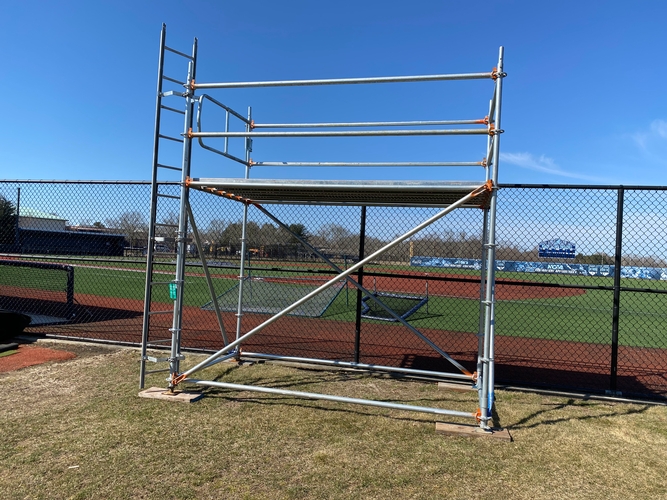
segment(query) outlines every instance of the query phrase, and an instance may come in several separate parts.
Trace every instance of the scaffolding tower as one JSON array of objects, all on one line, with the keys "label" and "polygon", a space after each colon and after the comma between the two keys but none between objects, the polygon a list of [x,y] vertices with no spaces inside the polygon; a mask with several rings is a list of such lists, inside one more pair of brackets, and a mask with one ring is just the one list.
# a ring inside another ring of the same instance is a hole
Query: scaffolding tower
[{"label": "scaffolding tower", "polygon": [[[166,46],[166,28],[163,24],[160,41],[152,177],[152,189],[143,322],[140,386],[144,387],[146,373],[169,372],[168,386],[171,391],[181,383],[350,403],[474,419],[482,430],[490,431],[494,399],[494,377],[496,204],[501,113],[504,49],[500,47],[497,65],[489,72],[386,77],[242,82],[202,83],[196,82],[197,38],[189,55]],[[466,208],[483,209],[481,278],[476,372],[471,372],[423,333],[381,301],[381,295],[367,289],[353,277],[363,266],[453,211]],[[208,94],[195,95],[197,91],[220,89],[447,81],[489,79],[493,85],[488,114],[481,118],[457,120],[325,123],[255,123],[249,107],[246,117]],[[365,299],[374,303],[451,364],[455,371],[443,372],[333,360],[307,358],[241,351],[242,344],[251,337],[327,289],[340,284],[341,280],[358,289]],[[279,360],[390,373],[400,373],[469,383],[478,391],[479,407],[470,411],[461,411],[229,383],[195,378],[194,373],[231,358]],[[248,223],[248,209],[252,205],[330,266],[337,274],[327,282],[248,331],[243,331],[243,291],[246,262],[246,231]],[[441,210],[368,256],[360,254],[358,262],[344,270],[306,240],[295,233],[266,207],[276,203],[362,206],[362,220],[367,206],[435,207]],[[267,137],[436,136],[483,135],[487,137],[484,159],[480,161],[452,162],[262,162],[251,159],[252,139]],[[243,217],[238,291],[239,295],[234,338],[229,338],[224,326],[189,199],[192,188],[228,199],[243,205]],[[194,366],[181,371],[182,349],[183,304],[188,231],[193,233],[220,329],[224,347]],[[485,181],[362,181],[250,179],[250,169],[255,166],[294,167],[306,166],[403,167],[484,167]],[[203,148],[245,166],[245,178],[200,178],[191,176],[191,153],[194,139]],[[165,281],[154,271],[156,234],[161,225],[175,233],[176,266],[174,280]],[[201,118],[205,105],[221,108],[225,115],[224,131],[202,131]],[[188,62],[186,77],[183,81],[164,74],[165,52],[172,53]],[[161,161],[160,148],[166,140],[183,144],[180,165]],[[152,317],[159,314],[171,316],[171,326],[162,338],[148,341]],[[170,136],[162,130],[162,115],[164,111],[183,115],[183,131]],[[180,195],[166,194],[160,190],[162,173],[176,170],[180,175]],[[152,296],[155,287],[169,287],[174,309],[154,310]],[[172,203],[178,206],[178,224],[157,223],[158,203]],[[245,156],[241,158],[230,153],[228,143],[234,137],[245,138]],[[148,349],[169,347],[169,357],[148,356]],[[230,118],[241,120],[245,132],[230,131]],[[165,362],[169,367],[147,371],[147,362]],[[203,139],[223,139],[220,150],[205,143]],[[183,99],[182,107],[163,104],[166,99]],[[163,91],[164,81],[178,86],[178,90]]]}]

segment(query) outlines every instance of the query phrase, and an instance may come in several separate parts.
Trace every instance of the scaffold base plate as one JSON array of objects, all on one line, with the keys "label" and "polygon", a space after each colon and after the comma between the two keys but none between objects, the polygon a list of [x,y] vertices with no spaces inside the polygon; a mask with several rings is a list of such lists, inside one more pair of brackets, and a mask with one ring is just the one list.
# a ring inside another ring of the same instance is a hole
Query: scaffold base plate
[{"label": "scaffold base plate", "polygon": [[507,442],[512,442],[512,437],[507,429],[497,428],[486,431],[475,425],[459,424],[436,422],[435,429],[437,433],[453,436],[468,437],[474,437],[489,438]]},{"label": "scaffold base plate", "polygon": [[170,391],[168,389],[156,387],[152,387],[143,391],[139,392],[138,396],[144,398],[156,399],[180,402],[192,403],[202,398],[204,393],[181,391],[168,392]]}]

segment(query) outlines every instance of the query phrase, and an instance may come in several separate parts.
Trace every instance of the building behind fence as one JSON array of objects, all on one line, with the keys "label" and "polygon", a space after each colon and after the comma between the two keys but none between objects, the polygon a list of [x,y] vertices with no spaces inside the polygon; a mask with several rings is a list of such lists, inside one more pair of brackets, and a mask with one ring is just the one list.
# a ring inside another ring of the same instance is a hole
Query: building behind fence
[{"label": "building behind fence", "polygon": [[[504,185],[499,192],[498,209],[496,364],[498,383],[660,398],[667,397],[667,190],[653,187],[548,186]],[[62,263],[74,268],[74,295],[72,300],[66,272],[34,266],[0,265],[0,307],[27,310],[37,318],[29,333],[133,343],[140,343],[150,185],[146,182],[1,181],[0,186],[0,260]],[[481,212],[467,211],[450,215],[363,269],[364,286],[379,292],[407,295],[424,304],[408,317],[464,364],[475,365],[478,304]],[[310,356],[439,369],[442,363],[399,325],[355,316],[356,291],[345,287],[318,317],[289,317],[290,328],[272,329],[252,340],[279,354],[300,354],[305,348]],[[297,241],[259,213],[251,210],[248,228],[249,277],[255,283],[269,283],[276,294],[286,285],[293,290],[308,280],[321,281],[331,272]],[[275,206],[275,210],[290,227],[343,268],[359,259],[360,207]],[[240,258],[241,208],[193,191],[192,205],[220,296],[235,286]],[[201,258],[192,246],[188,260],[184,341],[186,348],[217,349],[223,344],[212,312],[203,308],[211,299],[201,276]],[[432,209],[367,207],[365,253],[370,254],[414,222],[428,217]],[[174,275],[173,236],[167,228],[177,214],[160,213],[157,220],[166,224],[156,246],[162,271]],[[545,242],[566,242],[553,254],[545,253]],[[224,312],[224,320],[233,332],[234,313]],[[354,329],[360,324],[362,343],[354,345]],[[177,184],[162,187],[178,195]],[[167,292],[159,300],[171,302]]]}]

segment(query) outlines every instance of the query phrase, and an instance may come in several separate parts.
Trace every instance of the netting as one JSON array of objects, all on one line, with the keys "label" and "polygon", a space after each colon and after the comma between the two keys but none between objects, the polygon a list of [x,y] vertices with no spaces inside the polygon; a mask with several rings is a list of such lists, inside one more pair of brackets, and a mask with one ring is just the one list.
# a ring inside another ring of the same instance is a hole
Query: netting
[{"label": "netting", "polygon": [[[276,277],[247,277],[243,283],[243,296],[242,303],[244,312],[272,314],[278,313],[321,286],[329,280],[322,279]],[[293,310],[288,314],[293,316],[320,317],[334,301],[345,285],[345,281],[341,280]],[[216,298],[220,310],[228,312],[237,311],[239,294],[239,285],[237,284]],[[201,307],[205,310],[214,310],[212,301]]]},{"label": "netting", "polygon": [[[412,315],[428,302],[428,297],[395,294],[378,292],[373,294],[376,297],[400,317],[405,320]],[[397,322],[398,320],[368,296],[362,298],[363,306],[361,316],[368,319],[372,319]]]},{"label": "netting", "polygon": [[20,312],[31,316],[32,320],[31,324],[40,324],[58,322],[71,318],[74,314],[73,305],[74,268],[68,265],[27,261],[7,260],[0,260],[0,308]]}]

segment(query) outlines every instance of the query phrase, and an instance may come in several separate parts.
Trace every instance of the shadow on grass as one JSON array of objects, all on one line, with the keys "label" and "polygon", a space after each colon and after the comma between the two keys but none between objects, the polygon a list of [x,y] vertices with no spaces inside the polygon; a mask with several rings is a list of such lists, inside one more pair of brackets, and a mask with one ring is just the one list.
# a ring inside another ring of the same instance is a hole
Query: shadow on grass
[{"label": "shadow on grass", "polygon": [[[379,417],[395,421],[400,421],[430,424],[434,423],[434,420],[416,417],[405,417],[367,411],[361,410],[361,405],[352,405],[349,407],[335,407],[327,406],[326,408],[313,399],[310,405],[303,402],[295,401],[285,398],[292,398],[292,396],[268,395],[262,398],[250,397],[236,397],[223,393],[224,389],[215,388],[204,391],[205,396],[214,398],[229,402],[244,403],[249,403],[266,406],[277,406],[295,408],[305,408],[320,411],[372,417]],[[380,401],[397,402],[392,400],[377,400]],[[440,417],[446,417],[445,414]]]},{"label": "shadow on grass", "polygon": [[594,402],[590,401],[586,398],[582,399],[568,398],[567,401],[559,403],[544,403],[541,405],[549,407],[536,411],[514,423],[507,425],[508,429],[528,429],[548,425],[554,425],[560,423],[571,421],[582,421],[623,416],[640,414],[644,413],[653,405],[647,404],[643,404],[638,408],[629,404],[619,404],[614,410],[595,414],[554,416],[549,419],[549,415],[560,411],[564,412],[578,408],[588,408],[593,409],[601,406],[605,402]]}]

